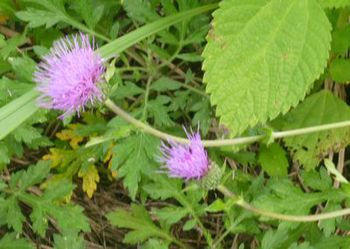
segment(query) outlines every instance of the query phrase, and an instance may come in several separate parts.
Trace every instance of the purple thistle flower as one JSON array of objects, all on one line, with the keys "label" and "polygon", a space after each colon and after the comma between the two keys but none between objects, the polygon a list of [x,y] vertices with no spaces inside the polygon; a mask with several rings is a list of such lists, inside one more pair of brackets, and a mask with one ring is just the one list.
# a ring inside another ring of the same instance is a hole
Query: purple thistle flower
[{"label": "purple thistle flower", "polygon": [[94,40],[91,45],[88,36],[81,33],[70,38],[66,37],[54,42],[53,46],[48,54],[44,57],[42,62],[38,66],[34,75],[34,80],[38,83],[37,90],[42,94],[38,99],[38,105],[44,108],[60,110],[64,112],[61,118],[77,112],[79,116],[80,111],[84,111],[86,104],[94,104],[95,101],[102,101],[104,96],[100,84],[102,79],[102,75],[105,70],[102,58],[94,52]]},{"label": "purple thistle flower", "polygon": [[189,134],[191,133],[186,132],[187,136],[191,142],[186,145],[176,143],[171,141],[169,142],[170,146],[166,146],[163,142],[161,146],[162,157],[160,158],[160,162],[164,164],[163,168],[166,168],[169,176],[176,178],[182,178],[186,180],[194,179],[199,180],[206,175],[210,167],[208,166],[210,165],[206,150],[204,149],[199,132]]}]

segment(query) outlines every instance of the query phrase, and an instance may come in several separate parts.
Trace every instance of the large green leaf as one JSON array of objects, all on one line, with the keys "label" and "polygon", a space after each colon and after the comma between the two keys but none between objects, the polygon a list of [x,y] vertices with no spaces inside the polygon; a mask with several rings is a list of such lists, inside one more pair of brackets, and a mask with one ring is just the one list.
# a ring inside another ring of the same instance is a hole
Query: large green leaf
[{"label": "large green leaf", "polygon": [[[306,127],[342,121],[350,120],[350,108],[345,102],[336,97],[329,91],[324,90],[309,97],[301,104],[297,108],[286,115],[283,129],[294,129],[302,127]],[[350,143],[350,128],[342,128],[309,134],[300,136],[290,137],[284,139],[286,145],[292,153],[295,160],[299,161],[302,165],[308,169],[310,169],[316,166],[325,154],[326,155],[329,151],[336,151],[344,147]]]},{"label": "large green leaf", "polygon": [[242,132],[248,127],[275,117],[280,113],[285,113],[291,106],[295,106],[305,95],[315,81],[323,71],[327,61],[331,38],[330,34],[331,26],[324,12],[315,0],[248,0],[244,1],[236,0],[224,0],[214,15],[213,27],[208,36],[208,43],[203,54],[205,59],[203,67],[205,71],[204,80],[207,84],[207,92],[211,94],[211,104],[217,106],[217,114],[220,118],[221,123],[230,128],[232,136]]}]

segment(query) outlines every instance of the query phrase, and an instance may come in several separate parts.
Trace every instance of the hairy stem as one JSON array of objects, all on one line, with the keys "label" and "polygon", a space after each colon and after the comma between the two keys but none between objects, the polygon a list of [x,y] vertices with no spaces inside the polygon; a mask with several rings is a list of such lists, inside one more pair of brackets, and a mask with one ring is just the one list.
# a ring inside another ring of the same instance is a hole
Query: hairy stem
[{"label": "hairy stem", "polygon": [[[343,209],[331,212],[324,213],[311,215],[290,215],[272,212],[264,210],[257,208],[246,202],[242,199],[237,199],[239,200],[235,203],[239,206],[247,210],[259,215],[270,218],[279,220],[295,222],[311,222],[323,220],[330,219],[343,216],[348,215],[350,214],[350,208]],[[237,197],[236,195],[229,190],[224,186],[223,185],[219,185],[216,190],[218,190],[226,196],[230,198],[234,198]]]},{"label": "hairy stem", "polygon": [[[131,124],[147,133],[160,138],[164,140],[173,141],[180,143],[185,144],[189,143],[189,140],[185,138],[175,136],[158,130],[136,119],[123,110],[119,107],[112,101],[112,100],[108,99],[105,101],[105,105],[116,114],[118,115]],[[271,135],[273,139],[295,136],[318,132],[327,130],[334,129],[342,128],[350,126],[350,120],[339,122],[315,126],[303,128],[284,131],[278,132],[273,132]],[[265,138],[265,135],[259,135],[255,136],[252,136],[235,138],[231,139],[209,140],[203,140],[204,147],[215,147],[228,146],[251,143],[259,141]]]}]

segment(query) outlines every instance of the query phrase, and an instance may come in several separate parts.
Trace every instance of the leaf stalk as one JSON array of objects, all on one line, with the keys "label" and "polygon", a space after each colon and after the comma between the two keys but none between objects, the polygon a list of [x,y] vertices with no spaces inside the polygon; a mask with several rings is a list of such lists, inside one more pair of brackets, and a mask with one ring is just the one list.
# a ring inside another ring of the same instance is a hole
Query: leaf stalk
[{"label": "leaf stalk", "polygon": [[[284,221],[297,222],[313,222],[317,221],[330,219],[348,215],[350,214],[350,208],[347,208],[335,211],[317,214],[309,215],[291,215],[272,212],[265,210],[257,208],[248,203],[241,198],[235,203],[239,206],[258,215],[270,218]],[[216,188],[227,197],[232,198],[237,198],[237,196],[229,190],[223,185],[220,185]]]},{"label": "leaf stalk", "polygon": [[[105,101],[105,105],[116,114],[123,118],[126,121],[138,128],[149,134],[160,138],[167,141],[172,141],[177,142],[183,144],[187,144],[190,142],[188,139],[172,135],[158,130],[136,119],[122,109],[118,106],[117,106],[112,100],[108,99]],[[308,134],[323,131],[348,127],[350,126],[350,120],[314,126],[284,131],[276,132],[272,132],[271,137],[274,139],[289,137]],[[207,140],[202,140],[204,147],[219,147],[236,145],[247,144],[257,142],[263,140],[267,135],[257,135],[255,136],[240,137],[231,139]]]}]

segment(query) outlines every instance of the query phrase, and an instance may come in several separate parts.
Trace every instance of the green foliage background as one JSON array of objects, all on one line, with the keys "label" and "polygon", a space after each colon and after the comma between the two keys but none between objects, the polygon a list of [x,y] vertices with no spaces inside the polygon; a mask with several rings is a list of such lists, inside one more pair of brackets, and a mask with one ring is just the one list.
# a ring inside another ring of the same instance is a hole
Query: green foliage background
[{"label": "green foliage background", "polygon": [[[349,248],[350,223],[347,216],[309,223],[280,221],[259,216],[236,205],[237,199],[225,197],[218,191],[201,189],[196,183],[169,178],[159,170],[160,139],[137,128],[119,116],[115,116],[103,103],[89,110],[80,117],[71,117],[61,122],[58,112],[39,109],[36,104],[37,94],[32,76],[37,64],[49,50],[54,40],[80,31],[95,37],[99,51],[106,59],[106,91],[109,98],[138,120],[166,133],[184,137],[183,127],[198,127],[203,139],[223,139],[261,134],[266,137],[258,144],[208,148],[209,157],[225,172],[220,183],[258,208],[283,214],[306,215],[337,210],[350,206],[349,177],[347,148],[350,143],[350,129],[345,127],[273,140],[270,135],[274,132],[304,128],[350,120],[349,98],[350,66],[349,56],[350,38],[350,1],[346,0],[212,0],[125,0],[121,1],[103,0],[1,0],[0,8],[0,248],[87,248],[93,244],[110,248],[228,248],[298,249]],[[110,206],[103,207],[101,217],[94,216],[88,204],[103,197],[116,201]],[[99,238],[104,233],[122,234],[117,241]],[[94,229],[96,219],[104,224],[102,231]],[[323,158],[330,158],[329,165],[324,166]]]}]

